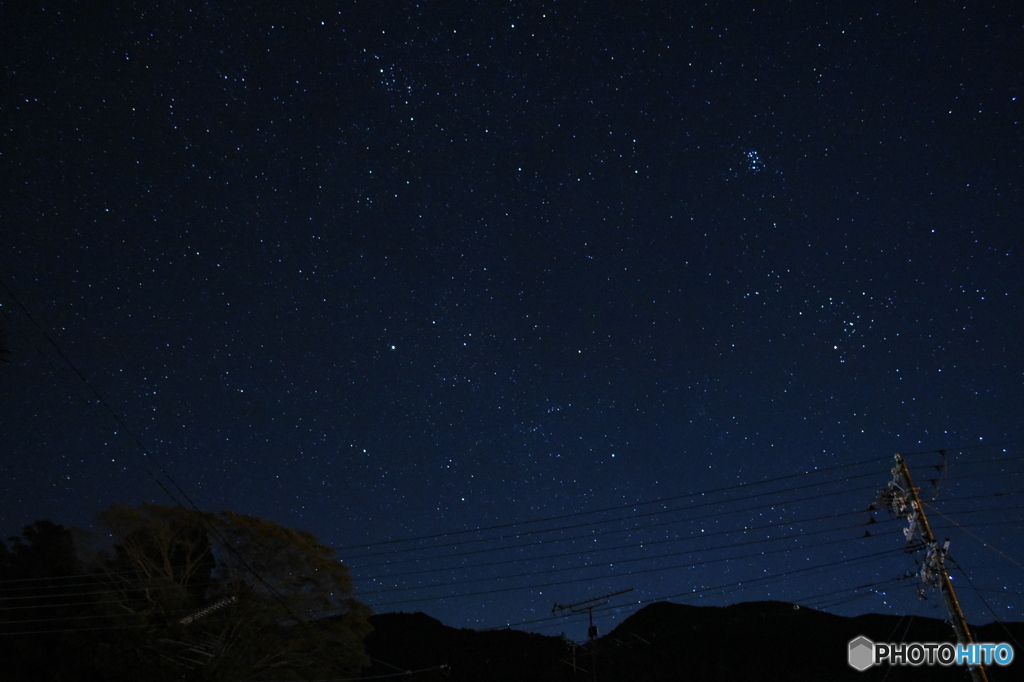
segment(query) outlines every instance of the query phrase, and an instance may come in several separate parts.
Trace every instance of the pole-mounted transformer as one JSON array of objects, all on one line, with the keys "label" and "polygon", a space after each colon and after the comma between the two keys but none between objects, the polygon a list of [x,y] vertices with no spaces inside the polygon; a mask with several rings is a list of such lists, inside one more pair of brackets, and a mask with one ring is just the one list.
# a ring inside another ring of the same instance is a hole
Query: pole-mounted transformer
[{"label": "pole-mounted transformer", "polygon": [[[918,494],[918,489],[913,485],[909,470],[902,456],[898,452],[895,456],[896,464],[892,470],[893,479],[880,493],[876,502],[894,512],[898,518],[908,518],[908,527],[903,530],[908,544],[913,551],[925,549],[925,557],[918,575],[922,582],[919,592],[923,597],[925,586],[937,588],[942,595],[959,643],[965,645],[975,644],[968,625],[958,602],[944,563],[950,543],[948,539],[940,546],[933,535]],[[983,664],[969,665],[969,671],[974,682],[989,682]],[[914,539],[919,536],[923,544],[914,547]]]}]

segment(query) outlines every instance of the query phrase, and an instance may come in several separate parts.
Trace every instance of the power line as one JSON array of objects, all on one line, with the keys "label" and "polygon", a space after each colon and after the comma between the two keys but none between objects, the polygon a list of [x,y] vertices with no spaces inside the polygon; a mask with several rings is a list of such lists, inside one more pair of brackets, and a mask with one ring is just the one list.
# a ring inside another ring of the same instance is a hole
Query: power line
[{"label": "power line", "polygon": [[0,632],[0,636],[17,636],[47,634],[59,634],[85,632],[104,631],[131,629],[145,629],[151,627],[147,624],[133,624],[129,625],[122,625],[87,628],[57,628],[46,630],[35,630],[29,631],[21,630],[9,632]]},{"label": "power line", "polygon": [[[788,521],[784,520],[760,527],[743,529],[737,528],[718,531],[714,534],[727,535],[779,526],[796,526],[806,522],[813,522],[846,515],[864,513],[863,509],[824,517],[819,516]],[[569,554],[550,554],[530,558],[451,567],[426,569],[417,573],[434,572],[452,572],[525,561],[541,560],[567,557]],[[579,570],[599,567],[606,564],[596,564],[576,565],[537,572],[510,575],[506,574],[490,577],[471,580],[460,579],[459,583],[499,581],[519,577],[547,574],[569,570]],[[662,542],[678,542],[696,539],[692,537],[684,537],[615,546],[583,552],[590,555]],[[406,587],[398,587],[385,589],[374,592],[364,593],[368,596],[394,592],[429,589],[449,586],[451,582],[444,582]],[[802,533],[798,536],[788,535],[777,538],[769,538],[755,541],[760,543],[773,542],[780,539],[790,539],[811,534],[825,533],[859,527],[863,524],[855,524],[838,528],[827,528],[809,533]],[[446,595],[442,597],[430,597],[377,604],[383,606],[421,601],[456,598],[463,596],[475,596],[487,593],[473,592],[468,594]],[[635,561],[652,561],[688,553],[681,552],[650,557],[628,557],[607,563],[619,565]],[[713,551],[748,544],[750,540],[745,538],[742,542],[721,544],[704,551]],[[565,582],[532,585],[507,589],[502,591],[545,588]],[[380,576],[381,579],[400,577],[418,572],[409,572]],[[716,561],[726,561],[740,559],[748,555],[741,555],[712,560]],[[669,570],[673,568],[686,568],[692,565],[661,567],[651,570]],[[704,561],[703,564],[712,562]]]},{"label": "power line", "polygon": [[983,449],[1013,445],[1024,443],[1024,439],[1013,439],[1015,440],[1004,441],[993,443],[983,443],[971,445],[914,451],[903,452],[902,455],[935,454],[945,456],[950,452],[958,452],[970,450]]},{"label": "power line", "polygon": [[[904,553],[899,549],[890,549],[854,559],[831,562],[780,573],[695,589],[690,591],[655,597],[636,601],[634,605],[643,605],[685,597],[691,597],[717,591],[748,587],[753,584],[766,584],[790,578],[795,576],[841,566],[857,565],[871,561],[883,556],[889,556]],[[500,629],[517,627],[539,623],[551,623],[551,616],[544,618],[528,620],[496,627],[490,629]],[[622,606],[609,606],[596,610],[600,612],[610,611],[622,608]]]},{"label": "power line", "polygon": [[[339,547],[338,552],[343,551],[450,537],[465,534],[512,528],[517,526],[561,520],[599,513],[633,508],[646,505],[659,504],[695,497],[738,490],[753,486],[767,484],[799,477],[881,462],[887,458],[879,457],[832,467],[821,468],[759,481],[744,483],[712,489],[704,491],[619,505],[579,512],[468,529],[463,529],[441,533]],[[374,555],[361,555],[357,557]]]},{"label": "power line", "polygon": [[[704,503],[678,508],[587,523],[532,531],[505,536],[478,540],[479,542],[503,540],[507,538],[517,538],[542,533],[551,533],[589,527],[619,521],[643,518],[712,506],[719,506],[724,502],[711,501]],[[720,517],[797,502],[835,496],[828,493],[792,500],[778,500],[715,514]],[[625,528],[601,531],[601,535],[605,536],[690,522],[701,517],[685,517],[685,518]],[[526,547],[536,546],[537,542],[529,542],[439,555],[431,558],[440,559]],[[421,561],[416,557],[361,565],[362,569]],[[423,552],[445,547],[469,544],[465,542],[441,545],[432,547],[398,550],[398,553]],[[590,533],[563,538],[559,538],[545,542],[562,542],[593,537]],[[786,492],[814,486],[802,486],[781,491]],[[874,489],[871,485],[856,490]],[[745,501],[742,499],[726,500],[726,502]]]},{"label": "power line", "polygon": [[[568,584],[610,579],[612,576],[603,575],[591,577],[512,587],[455,594],[448,594],[437,597],[430,597],[416,598],[376,604],[376,606],[388,606],[442,600],[447,600],[477,596],[483,596],[501,593],[535,589],[541,589]],[[660,567],[630,572],[629,576],[674,570],[691,567],[705,562],[701,562],[693,565]],[[879,556],[895,552],[903,552],[899,550],[889,550],[873,556]],[[748,582],[757,582],[761,579],[755,579]],[[851,540],[862,539],[860,538],[852,538]]]},{"label": "power line", "polygon": [[[781,521],[760,526],[737,528],[702,534],[656,540],[589,550],[573,554],[591,555],[625,549],[632,549],[668,543],[695,541],[717,536],[744,533],[784,526],[793,526],[808,522],[817,521],[864,513],[860,511],[854,511],[790,521]],[[434,572],[459,571],[492,566],[568,557],[569,553],[560,553],[492,562],[451,567],[437,568],[378,576],[375,580],[424,574]],[[717,549],[776,541],[780,539],[791,539],[819,533],[852,528],[863,527],[863,523],[833,529],[832,528],[773,538],[754,539],[745,538],[740,542],[702,548],[700,551],[712,551]]]},{"label": "power line", "polygon": [[960,524],[945,514],[939,511],[932,505],[928,503],[922,503],[926,506],[930,508],[937,514],[945,519],[981,543],[985,547],[995,552],[1020,568],[1024,568],[1024,565],[1010,557],[1000,550],[970,531]]},{"label": "power line", "polygon": [[[456,582],[460,585],[550,574],[574,570],[581,570],[597,568],[605,568],[610,565],[620,565],[645,561],[650,561],[694,554],[690,551],[669,553],[650,557],[637,557],[624,559],[607,563],[576,565],[547,570],[503,575],[497,578],[490,577],[471,579],[461,579]],[[646,573],[688,568],[748,558],[801,550],[806,548],[793,546],[778,549],[698,561],[693,563],[653,568],[630,572],[629,575],[637,575]],[[374,592],[365,592],[366,596],[403,591],[446,587],[456,583],[452,581],[427,585],[385,589]],[[731,544],[702,549],[701,553],[742,546],[747,543],[733,543]],[[860,536],[843,539],[819,543],[818,547],[864,539]],[[775,541],[790,540],[808,535],[809,533],[786,536],[770,540]],[[883,535],[895,535],[898,531],[890,531]],[[831,528],[823,532],[834,532]],[[577,579],[578,582],[587,579]]]},{"label": "power line", "polygon": [[[659,510],[578,524],[523,531],[511,534],[486,538],[480,538],[426,547],[413,547],[350,557],[347,561],[356,561],[364,558],[380,556],[392,557],[399,554],[500,540],[511,539],[593,526],[633,519],[644,518],[747,501],[749,497],[738,497],[724,500],[710,500],[685,506]],[[855,478],[877,476],[877,471],[843,479],[837,479],[787,488],[761,493],[760,497],[818,487],[835,483],[844,483]],[[819,495],[791,500],[777,500],[739,509],[719,512],[719,516],[814,499],[828,494]],[[363,566],[391,565],[408,560],[392,558],[388,561]],[[690,519],[685,518],[660,524],[654,524],[650,527],[683,522]],[[571,515],[575,517],[587,514],[602,513],[600,509],[589,512],[581,512]],[[621,529],[603,532],[604,534],[627,532],[633,529]],[[694,497],[712,494],[715,490],[704,493],[695,493],[685,497]],[[870,486],[864,486],[853,491],[874,489]],[[432,537],[439,538],[446,537],[447,533]],[[460,556],[465,553],[459,553],[446,556]],[[494,551],[493,549],[484,549],[479,552]],[[519,524],[505,524],[506,528]]]},{"label": "power line", "polygon": [[[17,620],[6,620],[0,621],[0,626],[25,623],[59,622],[108,618],[123,618],[142,615],[135,613],[126,614],[120,613],[111,613],[107,614],[93,614],[81,616],[65,616],[50,618],[29,619]],[[161,612],[171,615],[192,613],[192,609],[178,609],[169,611]]]},{"label": "power line", "polygon": [[[537,561],[565,557],[565,553],[539,555],[525,558],[519,557],[498,561],[442,567],[427,568],[363,577],[353,577],[355,581],[379,580],[430,573],[453,571],[460,571],[527,561]],[[705,533],[699,537],[710,537],[718,535],[726,535],[783,526],[790,526],[835,518],[852,514],[864,513],[860,510],[835,514],[780,521],[759,526],[723,530]],[[356,566],[353,570],[364,570],[371,567],[413,562],[430,561],[528,547],[536,547],[536,543],[526,543],[433,556],[427,559],[416,558],[399,560],[394,562]],[[590,550],[584,553],[591,554],[647,546],[671,542],[684,542],[696,538],[692,536],[647,540]],[[602,532],[602,537],[618,533],[639,531],[666,525],[674,525],[697,520],[691,518]],[[556,539],[545,543],[560,542],[567,542],[580,539],[592,539],[593,535],[585,534]],[[736,512],[775,506],[780,503],[775,502],[746,508]],[[972,510],[968,513],[1003,510],[1006,507],[981,510]],[[1013,522],[997,522],[993,524],[971,524],[974,525],[994,525]],[[812,496],[803,500],[816,499],[821,496]],[[664,510],[668,513],[677,510]]]},{"label": "power line", "polygon": [[[704,496],[737,491],[748,487],[767,484],[789,479],[886,461],[888,457],[880,457],[831,467],[821,468],[760,481],[750,482],[679,495],[636,502],[554,516],[524,520],[469,529],[460,529],[441,533],[339,547],[339,553],[354,550],[457,537],[463,535],[512,528],[622,510]],[[509,535],[463,540],[441,545],[433,545],[433,549],[518,537],[522,537],[574,528],[613,522],[620,519],[608,519],[577,525],[522,531]],[[345,556],[347,562],[378,556],[388,556],[390,561],[364,566],[389,565],[395,564],[394,554],[417,551],[423,548],[394,548],[390,550]],[[716,501],[712,500],[693,505],[627,516],[621,518],[635,518],[733,502],[742,498],[733,498]],[[833,479],[820,483],[813,483],[761,493],[767,495],[878,475],[876,471],[842,479]],[[997,447],[1024,441],[1007,441],[1007,442],[974,446],[965,449]],[[1001,461],[1019,458],[1000,458],[1002,459],[973,461],[969,464]],[[928,450],[921,453],[933,453],[958,451],[954,448],[943,450]]]},{"label": "power line", "polygon": [[[0,599],[4,601],[15,600],[24,600],[35,599],[40,600],[61,597],[87,596],[92,595],[105,594],[112,595],[121,593],[115,588],[110,589],[86,592],[74,592],[54,594],[36,595],[30,595],[15,597],[4,597]],[[167,590],[179,589],[180,586],[176,585],[161,585],[146,586],[146,590],[152,592],[157,592]],[[28,608],[27,606],[17,605],[0,606],[0,608],[7,609],[13,609]]]},{"label": "power line", "polygon": [[[775,527],[796,525],[806,520],[783,521],[767,525],[747,528],[718,531],[697,536],[693,535],[640,542],[588,550],[574,554],[591,555],[610,552],[625,549],[641,548],[665,543],[686,542],[721,535],[728,535]],[[511,559],[450,567],[430,568],[400,573],[392,573],[376,576],[374,580],[386,579],[431,573],[451,571],[462,571],[501,565],[516,564],[569,557],[569,553],[558,553]],[[702,549],[702,551],[718,548],[716,547]],[[841,515],[846,515],[859,512],[849,512]],[[359,580],[366,580],[371,578],[363,578]],[[797,536],[783,536],[789,538]],[[761,539],[753,542],[762,542]],[[729,546],[735,545],[724,545],[718,547]],[[825,531],[812,531],[816,533]],[[817,518],[812,520],[821,520]]]},{"label": "power line", "polygon": [[[0,592],[4,592],[24,590],[46,589],[46,586],[37,585],[40,582],[64,580],[82,578],[97,578],[101,575],[97,573],[83,573],[81,574],[72,574],[65,576],[52,576],[32,578],[21,578],[0,580]],[[142,572],[140,568],[128,571],[123,571],[104,573],[103,576],[124,575],[138,574]],[[62,585],[55,585],[54,588],[69,587],[94,584],[95,580],[72,583],[65,583]],[[33,582],[37,584],[18,587],[6,587],[6,583],[26,583]]]},{"label": "power line", "polygon": [[1020,642],[1018,642],[1012,633],[1005,625],[988,602],[981,593],[975,586],[970,576],[956,560],[947,554],[947,559],[953,563],[964,577],[981,602],[983,603],[997,623],[1003,628],[1018,647],[1022,648]]}]

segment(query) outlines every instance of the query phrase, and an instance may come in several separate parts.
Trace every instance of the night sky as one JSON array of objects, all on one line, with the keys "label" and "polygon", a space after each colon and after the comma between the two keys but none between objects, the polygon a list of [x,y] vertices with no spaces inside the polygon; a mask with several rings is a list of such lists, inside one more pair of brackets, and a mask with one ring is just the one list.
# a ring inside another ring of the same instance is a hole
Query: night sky
[{"label": "night sky", "polygon": [[905,453],[938,536],[951,538],[951,569],[969,621],[1024,620],[1024,353],[1024,99],[1024,15],[1018,3],[930,3],[430,2],[211,2],[122,4],[6,3],[0,13],[3,84],[0,102],[0,313],[9,354],[0,369],[0,533],[7,537],[38,518],[85,527],[109,504],[150,501],[253,514],[314,532],[352,567],[358,596],[379,611],[422,611],[457,627],[519,627],[583,639],[587,617],[552,618],[551,609],[627,589],[594,615],[603,633],[651,599],[710,605],[774,598],[847,615],[874,612],[944,616],[937,592],[920,601],[899,519],[866,509],[890,479],[894,452]]}]

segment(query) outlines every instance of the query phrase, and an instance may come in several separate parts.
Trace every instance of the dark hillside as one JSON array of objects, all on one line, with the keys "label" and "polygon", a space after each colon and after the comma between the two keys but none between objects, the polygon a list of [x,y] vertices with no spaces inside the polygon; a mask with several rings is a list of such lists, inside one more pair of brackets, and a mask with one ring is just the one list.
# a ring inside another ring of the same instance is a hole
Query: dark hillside
[{"label": "dark hillside", "polygon": [[571,646],[561,638],[510,630],[484,631],[451,628],[422,613],[389,613],[369,618],[374,630],[366,639],[367,652],[376,660],[368,676],[395,673],[395,669],[379,662],[384,661],[405,670],[422,670],[447,665],[448,668],[416,676],[417,680],[447,680],[451,682],[487,680],[497,682],[521,682],[527,680],[542,682],[559,682],[573,679],[571,667],[560,662],[571,657]]},{"label": "dark hillside", "polygon": [[[941,620],[875,615],[847,618],[779,602],[752,602],[723,607],[700,607],[661,602],[642,608],[597,642],[596,656],[598,679],[602,682],[649,682],[689,680],[765,682],[783,679],[794,681],[907,682],[912,681],[967,682],[969,673],[961,667],[877,667],[861,673],[847,666],[847,643],[861,634],[877,642],[900,641],[938,642],[955,641],[951,627]],[[365,640],[370,655],[408,671],[448,665],[422,679],[473,680],[588,680],[592,657],[588,647],[576,647],[577,676],[573,677],[573,645],[564,639],[508,630],[483,632],[450,628],[424,614],[391,613],[370,618],[375,631]],[[974,630],[977,641],[1010,643],[1019,657],[1024,636],[1024,623],[980,626]],[[992,667],[989,671],[990,682],[1024,680],[1024,664],[1018,661],[1007,668]],[[394,673],[394,669],[376,663],[368,675]]]},{"label": "dark hillside", "polygon": [[[966,670],[956,667],[876,667],[862,673],[847,666],[846,658],[847,643],[861,634],[876,642],[899,641],[939,642],[955,640],[951,627],[941,620],[874,615],[847,618],[779,602],[752,602],[723,607],[699,607],[666,603],[653,604],[630,616],[600,642],[600,679],[621,682],[679,679],[684,670],[701,680],[746,680],[751,682],[777,680],[783,672],[786,680],[844,680],[897,682],[903,680],[963,681],[969,679]],[[977,627],[977,641],[1012,641],[1001,625]],[[1024,679],[1019,663],[1008,668],[990,670],[991,681]],[[1016,623],[1008,627],[1018,641],[1024,641],[1024,624]]]}]

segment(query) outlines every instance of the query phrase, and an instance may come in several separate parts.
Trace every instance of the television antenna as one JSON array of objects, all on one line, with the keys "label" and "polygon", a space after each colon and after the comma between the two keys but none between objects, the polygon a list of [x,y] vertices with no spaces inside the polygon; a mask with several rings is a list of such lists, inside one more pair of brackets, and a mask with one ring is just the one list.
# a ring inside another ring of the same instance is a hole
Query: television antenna
[{"label": "television antenna", "polygon": [[[563,605],[555,603],[552,608],[552,615],[558,615],[562,612],[568,611],[572,614],[587,612],[589,617],[588,638],[588,645],[591,651],[591,679],[596,681],[596,647],[595,642],[598,633],[593,621],[593,609],[607,604],[609,598],[633,591],[633,588],[629,588],[572,604]],[[574,656],[574,668],[575,666],[575,654]]]}]

